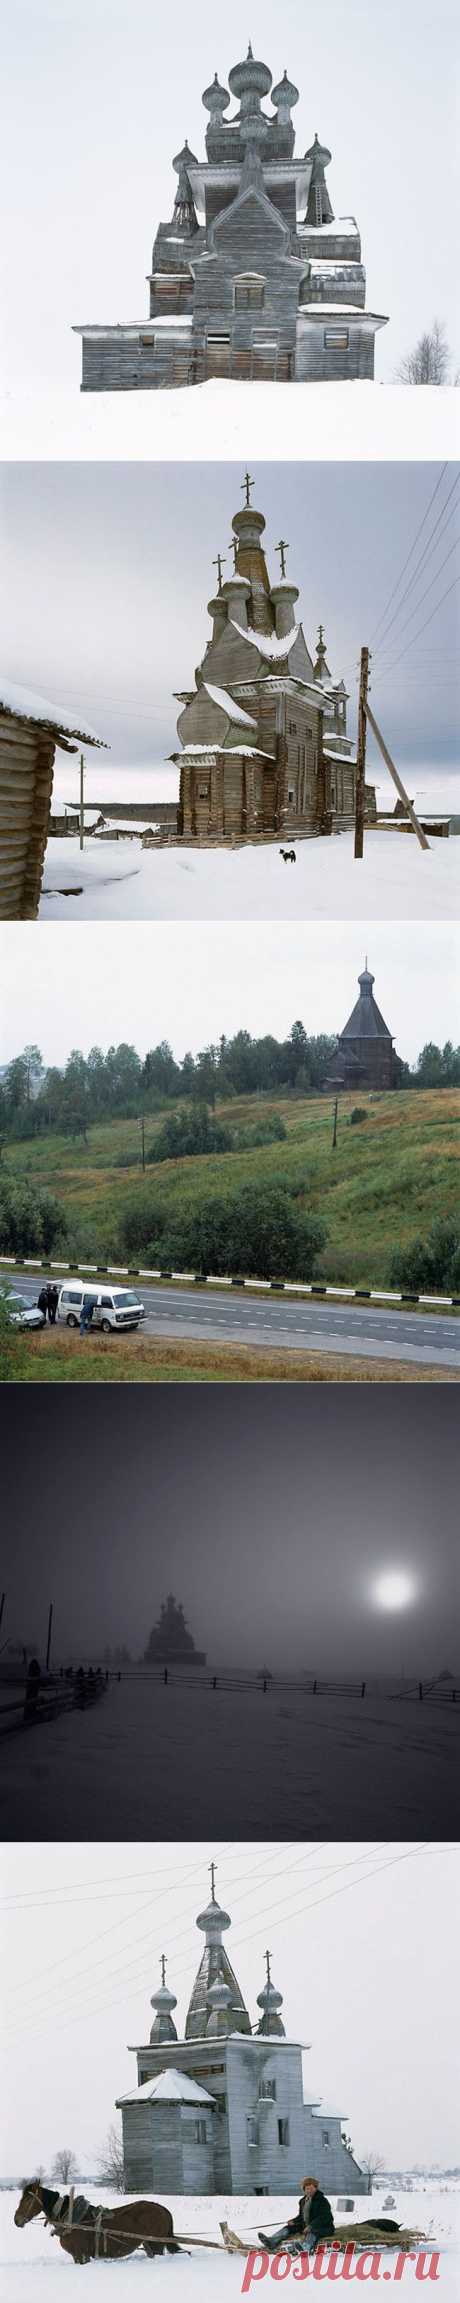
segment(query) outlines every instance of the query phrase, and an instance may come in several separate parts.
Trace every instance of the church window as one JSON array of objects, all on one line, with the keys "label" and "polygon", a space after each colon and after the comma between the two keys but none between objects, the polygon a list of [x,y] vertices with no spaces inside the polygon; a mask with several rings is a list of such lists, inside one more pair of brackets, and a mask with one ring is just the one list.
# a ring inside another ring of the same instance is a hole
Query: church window
[{"label": "church window", "polygon": [[209,796],[209,788],[208,784],[201,783],[198,788],[198,800],[206,800]]},{"label": "church window", "polygon": [[297,723],[292,720],[290,720],[288,724],[288,732],[292,735],[296,735],[297,731]]},{"label": "church window", "polygon": [[249,2115],[247,2119],[247,2141],[250,2148],[257,2147],[259,2142],[259,2135],[257,2119],[253,2115]]},{"label": "church window", "polygon": [[234,281],[234,304],[236,310],[259,309],[263,308],[265,297],[265,285],[263,279],[255,275],[242,275]]},{"label": "church window", "polygon": [[259,2084],[259,2098],[276,2101],[276,2081],[273,2079],[262,2079]]},{"label": "church window", "polygon": [[197,2119],[193,2121],[192,2130],[193,2141],[198,2144],[206,2144],[207,2140],[207,2132],[206,2121],[203,2119]]},{"label": "church window", "polygon": [[349,329],[335,327],[324,330],[324,342],[325,348],[330,349],[344,350],[349,348]]},{"label": "church window", "polygon": [[296,798],[294,785],[292,783],[288,785],[288,791],[287,795],[288,805],[295,806],[295,798]]},{"label": "church window", "polygon": [[278,2119],[278,2143],[280,2147],[288,2147],[290,2140],[290,2131],[289,2120],[285,2118]]},{"label": "church window", "polygon": [[328,2148],[330,2147],[330,2130],[322,2130],[322,2142],[325,2147]]},{"label": "church window", "polygon": [[147,335],[142,334],[140,339],[142,348],[150,350],[154,349],[155,343],[155,338],[153,334]]}]

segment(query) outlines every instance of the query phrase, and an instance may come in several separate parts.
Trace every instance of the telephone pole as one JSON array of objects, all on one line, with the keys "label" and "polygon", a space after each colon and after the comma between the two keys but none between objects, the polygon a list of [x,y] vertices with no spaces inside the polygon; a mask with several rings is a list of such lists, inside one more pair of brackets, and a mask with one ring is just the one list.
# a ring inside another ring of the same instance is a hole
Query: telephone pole
[{"label": "telephone pole", "polygon": [[361,652],[359,696],[355,815],[355,836],[354,853],[355,859],[363,858],[365,784],[367,713],[367,701],[369,674],[369,647],[363,646]]},{"label": "telephone pole", "polygon": [[145,1174],[145,1124],[144,1115],[142,1115],[140,1120],[141,1134],[142,1169]]},{"label": "telephone pole", "polygon": [[82,852],[84,845],[84,757],[82,753],[80,755],[80,790],[79,813],[79,847]]},{"label": "telephone pole", "polygon": [[332,1143],[332,1148],[336,1148],[337,1140],[337,1129],[338,1107],[338,1100],[336,1097],[334,1107]]},{"label": "telephone pole", "polygon": [[49,1607],[48,1624],[47,1644],[46,1653],[46,1671],[48,1672],[50,1660],[51,1640],[53,1613],[53,1602],[51,1602]]}]

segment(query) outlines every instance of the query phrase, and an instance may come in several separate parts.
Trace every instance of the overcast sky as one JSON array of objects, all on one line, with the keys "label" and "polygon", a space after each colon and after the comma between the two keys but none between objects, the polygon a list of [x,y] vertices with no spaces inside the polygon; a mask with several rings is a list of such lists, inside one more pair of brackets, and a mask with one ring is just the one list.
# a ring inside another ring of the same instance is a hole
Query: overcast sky
[{"label": "overcast sky", "polygon": [[82,2171],[89,2171],[114,2114],[115,2097],[136,2085],[136,2067],[126,2044],[148,2039],[161,1952],[168,1954],[168,1983],[176,1994],[179,2037],[203,1945],[194,1921],[209,1896],[209,1861],[217,1857],[217,1891],[233,1920],[227,1944],[253,2022],[264,1975],[264,1948],[271,1948],[274,1979],[284,1994],[283,2014],[288,2034],[312,2046],[304,2061],[305,2091],[342,2110],[358,2156],[376,2148],[391,2166],[423,2161],[450,2165],[459,2157],[455,2071],[459,1852],[445,1845],[359,1845],[239,1844],[223,1847],[218,1839],[211,1845],[81,1845],[3,1848],[2,1990],[7,2031],[1,2092],[2,2170],[19,2176],[50,2159],[63,2142],[76,2149]]},{"label": "overcast sky", "polygon": [[[269,1663],[275,1668],[401,1671],[402,1660],[417,1675],[458,1666],[459,1567],[455,1500],[458,1456],[456,1391],[392,1386],[374,1392],[350,1386],[213,1387],[123,1387],[122,1410],[116,1385],[61,1389],[57,1419],[53,1389],[13,1389],[4,1418],[3,1475],[11,1494],[4,1577],[8,1592],[4,1634],[44,1648],[48,1601],[55,1599],[55,1661],[126,1641],[135,1657],[143,1653],[163,1595],[172,1587],[185,1605],[197,1646],[207,1649],[209,1663]],[[395,1567],[408,1575],[411,1594],[395,1631],[395,1616],[380,1607],[377,1586],[381,1574]],[[442,1468],[442,1517],[439,1508],[440,1464]]]},{"label": "overcast sky", "polygon": [[141,1055],[166,1038],[179,1058],[245,1028],[255,1037],[269,1032],[282,1039],[299,1017],[310,1034],[340,1032],[354,1005],[366,953],[375,978],[375,997],[401,1056],[411,1063],[427,1040],[458,1042],[460,1035],[460,929],[453,923],[400,925],[396,942],[392,924],[379,922],[283,926],[281,968],[279,931],[270,924],[213,924],[212,936],[204,923],[151,923],[88,925],[82,938],[79,924],[59,924],[59,1000],[56,996],[56,933],[52,925],[9,924],[0,928],[0,972],[8,983],[8,997],[0,1007],[0,1064],[5,1064],[29,1042],[39,1044],[45,1064],[63,1063],[74,1046],[87,1054],[91,1047],[129,1041]]},{"label": "overcast sky", "polygon": [[[0,466],[0,522],[5,570],[1,668],[6,675],[80,714],[111,747],[110,759],[89,755],[109,797],[111,767],[160,764],[177,747],[175,691],[191,686],[212,630],[206,605],[216,586],[216,551],[226,554],[229,573],[231,520],[242,501],[242,470],[238,464],[30,464]],[[266,543],[271,580],[280,572],[275,547],[281,534],[289,542],[288,571],[300,590],[297,609],[310,650],[314,650],[319,620],[325,627],[331,676],[345,678],[351,692],[350,731],[354,737],[360,646],[376,637],[371,670],[371,701],[397,763],[408,762],[414,774],[425,761],[442,766],[459,758],[457,733],[459,594],[455,584],[458,493],[451,494],[457,467],[433,465],[286,464],[254,466],[254,502],[266,516]],[[378,627],[436,488],[437,495],[398,597],[404,603],[379,643]],[[59,793],[77,794],[77,767],[67,758],[59,773]],[[370,735],[368,777],[386,778],[383,762]],[[417,576],[416,567],[440,516],[433,543]]]},{"label": "overcast sky", "polygon": [[[6,87],[2,132],[3,208],[9,220],[3,259],[4,367],[8,394],[29,383],[32,395],[65,389],[78,405],[82,346],[71,331],[73,322],[138,321],[148,313],[147,275],[157,221],[171,216],[176,182],[170,162],[187,137],[197,155],[203,154],[206,120],[200,96],[216,70],[227,85],[229,68],[246,53],[248,38],[278,80],[285,64],[301,95],[294,115],[297,151],[304,153],[317,130],[334,155],[328,179],[335,214],[355,213],[362,236],[370,308],[391,317],[376,343],[377,376],[391,379],[400,357],[436,315],[445,320],[456,358],[460,355],[456,288],[454,183],[456,42],[455,0],[387,0],[386,8],[369,10],[369,0],[330,0],[325,12],[299,8],[298,0],[262,0],[235,0],[230,19],[217,14],[212,0],[161,11],[146,0],[17,0],[5,15],[3,63]],[[132,395],[134,438],[137,403]]]}]

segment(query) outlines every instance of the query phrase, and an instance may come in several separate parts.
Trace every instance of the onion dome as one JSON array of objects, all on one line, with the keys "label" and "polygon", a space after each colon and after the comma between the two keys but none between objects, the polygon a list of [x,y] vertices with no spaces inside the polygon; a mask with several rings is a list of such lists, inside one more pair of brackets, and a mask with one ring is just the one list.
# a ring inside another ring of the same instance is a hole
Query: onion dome
[{"label": "onion dome", "polygon": [[218,1975],[215,1981],[210,1986],[206,1996],[206,2003],[209,2013],[206,2028],[207,2036],[217,2036],[228,2032],[230,2015],[232,2008],[232,1991],[222,1975]]},{"label": "onion dome", "polygon": [[277,1991],[271,1980],[270,1955],[267,1951],[266,1956],[267,1980],[257,1999],[257,2004],[262,2010],[261,2019],[258,2026],[258,2035],[285,2037],[285,2030],[279,2012],[283,2002],[283,1995]]},{"label": "onion dome", "polygon": [[173,160],[173,167],[176,173],[180,174],[183,169],[187,172],[190,165],[197,166],[198,164],[196,157],[193,153],[188,145],[186,138],[184,145],[181,151],[177,154]]},{"label": "onion dome", "polygon": [[323,168],[327,167],[331,160],[332,155],[329,149],[321,145],[316,131],[312,147],[308,149],[305,155],[306,160]]},{"label": "onion dome", "polygon": [[269,93],[272,81],[271,69],[263,63],[254,59],[251,44],[248,46],[247,59],[233,67],[229,74],[229,85],[233,95],[242,100],[255,97],[259,99]]},{"label": "onion dome", "polygon": [[320,624],[318,630],[317,649],[316,660],[313,673],[314,680],[321,683],[325,680],[330,680],[331,676],[327,663],[327,648],[322,624]]},{"label": "onion dome", "polygon": [[155,2018],[150,2034],[150,2041],[154,2042],[158,2040],[177,2040],[177,2031],[172,2018],[173,2011],[177,2006],[177,1998],[169,1990],[165,1981],[165,1960],[162,1956],[161,1965],[162,1982],[156,1993],[152,1996],[151,2004],[155,2011]]},{"label": "onion dome", "polygon": [[220,85],[216,71],[213,83],[203,92],[202,99],[203,105],[209,112],[212,118],[217,121],[221,118],[228,107],[230,98],[227,90]]},{"label": "onion dome", "polygon": [[218,1904],[213,1891],[212,1899],[207,1907],[198,1915],[196,1923],[199,1930],[205,1933],[206,1943],[213,1944],[220,1942],[223,1933],[228,1930],[231,1925],[230,1915]]},{"label": "onion dome", "polygon": [[288,117],[291,111],[299,100],[299,92],[294,83],[289,81],[286,71],[284,71],[283,78],[277,86],[272,88],[271,95],[271,101],[278,113],[282,116]]}]

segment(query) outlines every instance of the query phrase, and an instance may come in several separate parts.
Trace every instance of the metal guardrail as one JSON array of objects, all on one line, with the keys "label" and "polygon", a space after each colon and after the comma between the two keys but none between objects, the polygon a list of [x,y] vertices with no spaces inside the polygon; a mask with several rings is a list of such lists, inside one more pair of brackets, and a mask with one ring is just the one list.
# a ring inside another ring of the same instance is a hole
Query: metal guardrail
[{"label": "metal guardrail", "polygon": [[64,1276],[86,1276],[90,1278],[135,1279],[152,1284],[168,1281],[174,1283],[219,1288],[235,1288],[241,1291],[273,1292],[311,1300],[329,1300],[386,1306],[390,1309],[420,1305],[427,1309],[440,1310],[460,1309],[460,1295],[455,1296],[359,1287],[348,1285],[315,1282],[307,1283],[287,1280],[183,1271],[112,1264],[66,1261],[60,1259],[14,1258],[1,1254],[0,1270],[53,1273]]}]

